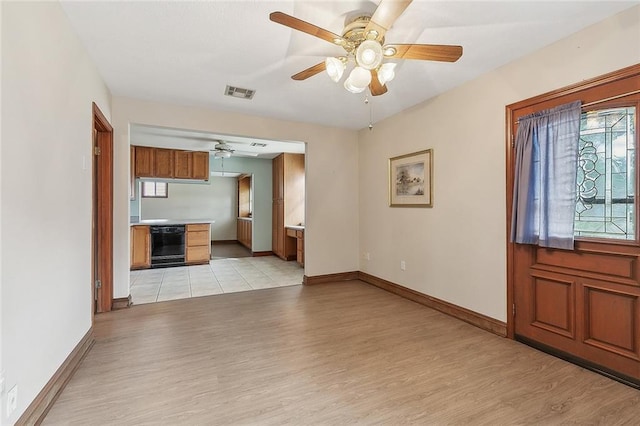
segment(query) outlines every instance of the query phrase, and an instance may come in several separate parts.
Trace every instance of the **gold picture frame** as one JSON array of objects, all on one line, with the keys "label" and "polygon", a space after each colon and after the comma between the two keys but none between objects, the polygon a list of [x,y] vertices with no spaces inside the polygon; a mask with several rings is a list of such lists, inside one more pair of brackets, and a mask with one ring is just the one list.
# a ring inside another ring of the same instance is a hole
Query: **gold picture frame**
[{"label": "gold picture frame", "polygon": [[432,193],[433,171],[433,149],[426,150],[391,158],[388,163],[389,183],[389,207],[424,207],[431,208],[433,205]]}]

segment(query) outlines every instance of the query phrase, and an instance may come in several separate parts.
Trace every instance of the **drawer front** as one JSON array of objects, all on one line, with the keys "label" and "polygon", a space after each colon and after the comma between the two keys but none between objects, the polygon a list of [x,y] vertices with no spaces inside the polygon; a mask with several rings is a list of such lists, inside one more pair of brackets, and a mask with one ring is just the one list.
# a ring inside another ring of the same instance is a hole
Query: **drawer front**
[{"label": "drawer front", "polygon": [[210,246],[210,234],[208,230],[204,231],[187,231],[187,241],[186,243],[187,247],[198,246]]},{"label": "drawer front", "polygon": [[186,252],[186,263],[201,262],[208,262],[210,259],[210,253],[209,246],[200,246],[196,247],[187,247]]},{"label": "drawer front", "polygon": [[209,231],[210,224],[187,224],[185,229],[189,232],[190,231]]},{"label": "drawer front", "polygon": [[296,233],[297,238],[302,239],[304,236],[304,231],[300,230],[297,230]]},{"label": "drawer front", "polygon": [[287,228],[286,231],[286,235],[290,237],[296,238],[296,230],[294,229]]}]

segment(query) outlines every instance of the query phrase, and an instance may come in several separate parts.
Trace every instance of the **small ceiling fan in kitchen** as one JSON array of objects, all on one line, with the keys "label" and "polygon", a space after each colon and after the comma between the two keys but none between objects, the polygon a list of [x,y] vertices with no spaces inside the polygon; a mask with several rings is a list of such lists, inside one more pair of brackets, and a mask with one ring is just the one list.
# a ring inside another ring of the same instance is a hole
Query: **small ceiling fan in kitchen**
[{"label": "small ceiling fan in kitchen", "polygon": [[395,62],[385,61],[389,59],[406,59],[453,62],[460,58],[463,50],[461,46],[453,45],[413,44],[385,44],[385,35],[399,16],[400,16],[413,0],[381,0],[373,15],[362,14],[348,21],[340,35],[279,11],[270,13],[270,20],[277,23],[322,39],[343,48],[345,53],[327,59],[292,76],[293,80],[304,80],[326,70],[330,78],[337,83],[341,78],[347,66],[353,62],[353,68],[344,82],[345,89],[352,93],[361,93],[368,87],[373,96],[381,95],[387,92],[386,84],[395,77]]},{"label": "small ceiling fan in kitchen", "polygon": [[210,151],[214,152],[214,157],[217,158],[230,158],[235,151],[236,150],[232,149],[230,145],[223,141],[218,141],[214,147],[214,149]]}]

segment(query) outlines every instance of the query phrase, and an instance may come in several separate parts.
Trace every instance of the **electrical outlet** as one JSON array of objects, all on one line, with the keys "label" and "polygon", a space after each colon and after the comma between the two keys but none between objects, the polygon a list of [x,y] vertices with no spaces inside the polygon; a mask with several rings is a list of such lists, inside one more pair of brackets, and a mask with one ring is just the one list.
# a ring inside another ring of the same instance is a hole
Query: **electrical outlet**
[{"label": "electrical outlet", "polygon": [[406,270],[406,264],[404,260],[403,260],[401,261],[400,262],[400,268],[402,271]]},{"label": "electrical outlet", "polygon": [[17,407],[18,389],[16,384],[8,393],[7,396],[6,409],[6,413],[7,417],[9,417]]},{"label": "electrical outlet", "polygon": [[368,261],[369,259],[370,261],[370,254],[371,253],[368,252],[364,253],[364,259]]}]

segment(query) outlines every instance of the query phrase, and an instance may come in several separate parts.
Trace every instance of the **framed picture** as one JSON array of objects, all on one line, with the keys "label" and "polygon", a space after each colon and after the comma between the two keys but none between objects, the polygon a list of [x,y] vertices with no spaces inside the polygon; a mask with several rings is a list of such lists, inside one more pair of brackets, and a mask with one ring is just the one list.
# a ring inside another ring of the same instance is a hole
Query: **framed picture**
[{"label": "framed picture", "polygon": [[432,149],[422,151],[391,158],[389,160],[389,207],[432,207],[432,173],[433,154]]}]

